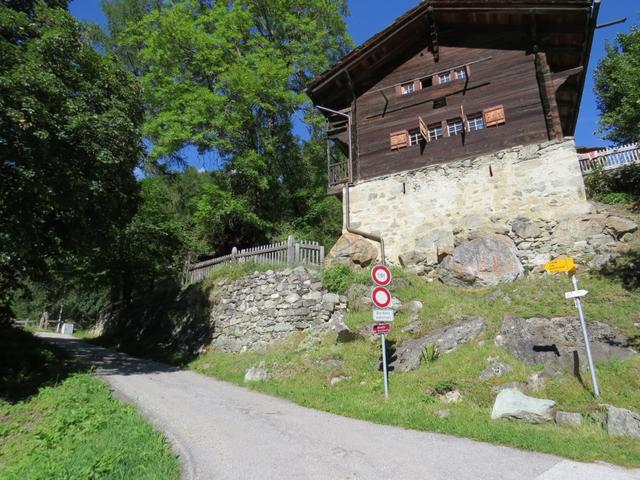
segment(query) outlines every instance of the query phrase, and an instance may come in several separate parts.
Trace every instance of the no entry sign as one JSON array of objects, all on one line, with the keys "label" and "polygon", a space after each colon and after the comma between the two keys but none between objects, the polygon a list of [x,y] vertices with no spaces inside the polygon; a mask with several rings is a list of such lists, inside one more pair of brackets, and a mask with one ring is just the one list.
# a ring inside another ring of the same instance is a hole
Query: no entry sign
[{"label": "no entry sign", "polygon": [[384,309],[390,306],[392,300],[390,292],[386,288],[382,287],[377,287],[372,290],[371,298],[375,306],[381,309]]},{"label": "no entry sign", "polygon": [[380,323],[381,324],[377,324],[373,325],[372,329],[374,334],[382,335],[387,333],[389,332],[391,328],[390,324]]},{"label": "no entry sign", "polygon": [[382,286],[386,286],[391,282],[392,276],[390,270],[386,266],[382,265],[378,265],[373,268],[371,273],[372,279],[377,285]]}]

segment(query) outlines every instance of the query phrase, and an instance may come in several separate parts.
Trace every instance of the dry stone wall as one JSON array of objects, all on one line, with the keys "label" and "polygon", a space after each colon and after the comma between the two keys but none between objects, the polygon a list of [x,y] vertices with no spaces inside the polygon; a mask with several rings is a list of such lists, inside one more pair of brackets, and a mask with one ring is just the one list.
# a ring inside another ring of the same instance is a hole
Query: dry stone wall
[{"label": "dry stone wall", "polygon": [[235,280],[221,279],[215,283],[210,296],[212,306],[210,319],[213,330],[212,346],[218,350],[228,352],[257,351],[264,350],[267,346],[278,342],[294,332],[314,328],[320,329],[328,327],[332,321],[340,320],[346,312],[346,297],[337,295],[323,289],[319,272],[313,269],[301,267],[279,271],[258,272]]},{"label": "dry stone wall", "polygon": [[606,253],[614,246],[621,232],[616,226],[622,219],[599,213],[586,199],[584,184],[573,139],[567,138],[561,141],[516,147],[491,154],[378,178],[356,184],[350,189],[350,215],[352,227],[363,231],[382,232],[390,261],[418,269],[417,273],[429,273],[459,246],[476,238],[488,235],[502,235],[510,237],[516,245],[518,259],[527,271],[540,270],[542,265],[550,259],[559,255],[592,256]]}]

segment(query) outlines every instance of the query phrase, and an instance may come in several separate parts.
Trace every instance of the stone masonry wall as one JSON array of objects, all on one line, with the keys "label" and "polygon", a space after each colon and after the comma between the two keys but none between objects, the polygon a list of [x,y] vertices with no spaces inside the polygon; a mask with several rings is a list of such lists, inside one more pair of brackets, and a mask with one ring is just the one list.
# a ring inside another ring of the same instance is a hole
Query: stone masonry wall
[{"label": "stone masonry wall", "polygon": [[213,328],[212,345],[216,349],[227,352],[237,352],[251,350],[261,350],[295,332],[311,328],[325,328],[332,319],[341,319],[346,311],[346,298],[323,290],[319,272],[304,266],[280,271],[270,271],[249,275],[236,280],[221,279],[216,282],[210,296],[212,307],[210,320]]},{"label": "stone masonry wall", "polygon": [[[397,262],[401,255],[437,244],[457,244],[473,236],[473,232],[497,233],[511,236],[518,244],[520,257],[524,265],[530,268],[543,263],[553,254],[560,254],[582,246],[580,242],[588,243],[581,229],[580,217],[592,213],[592,207],[586,200],[585,190],[573,139],[516,147],[491,154],[383,177],[356,184],[350,189],[350,211],[352,227],[360,230],[383,233],[387,254],[392,262]],[[435,255],[452,253],[433,250]],[[572,225],[567,227],[564,218]]]}]

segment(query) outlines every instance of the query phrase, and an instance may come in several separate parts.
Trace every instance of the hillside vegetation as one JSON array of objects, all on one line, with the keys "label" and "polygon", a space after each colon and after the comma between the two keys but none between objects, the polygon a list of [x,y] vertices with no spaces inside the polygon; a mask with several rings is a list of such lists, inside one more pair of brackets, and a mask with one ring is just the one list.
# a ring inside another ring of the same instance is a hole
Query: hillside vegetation
[{"label": "hillside vegetation", "polygon": [[[303,332],[265,353],[226,354],[212,351],[204,354],[191,363],[191,367],[203,373],[240,384],[248,368],[261,365],[273,375],[270,381],[251,384],[251,388],[287,398],[306,406],[377,422],[456,435],[589,461],[601,460],[629,466],[640,466],[640,440],[608,436],[600,426],[597,412],[599,403],[609,403],[638,411],[640,407],[640,357],[623,361],[613,360],[596,364],[604,397],[598,400],[592,396],[587,374],[583,383],[569,372],[554,375],[537,391],[527,391],[528,395],[556,400],[559,410],[581,412],[586,420],[582,426],[573,428],[561,427],[554,424],[536,425],[490,420],[496,385],[511,382],[527,382],[531,375],[544,369],[542,365],[527,366],[493,343],[504,315],[552,317],[577,314],[573,303],[564,299],[564,292],[570,289],[570,280],[564,276],[547,276],[531,278],[497,288],[471,291],[429,282],[417,277],[406,276],[398,269],[395,274],[393,293],[405,304],[411,300],[418,300],[425,304],[420,316],[420,331],[412,335],[401,331],[409,322],[409,312],[400,311],[388,338],[397,345],[404,339],[418,336],[467,316],[479,315],[485,318],[488,326],[484,335],[453,352],[422,363],[419,369],[406,373],[392,373],[390,377],[390,399],[384,400],[381,374],[378,370],[380,344],[378,338],[368,339],[366,335],[351,343],[335,344],[335,334],[324,332],[310,332],[311,342]],[[596,320],[616,326],[639,346],[640,298],[638,291],[621,283],[617,275],[597,274],[580,274],[581,287],[590,291],[585,303],[587,320]],[[372,324],[370,307],[358,307],[354,301],[346,322],[353,331],[367,332]],[[496,358],[511,365],[514,370],[503,377],[480,381],[479,374]],[[367,272],[353,273],[343,272],[327,276],[334,285],[349,285],[354,292],[353,283],[366,282]],[[453,388],[460,389],[464,399],[458,404],[444,404],[439,395]],[[340,377],[342,381],[332,386],[331,380]]]}]

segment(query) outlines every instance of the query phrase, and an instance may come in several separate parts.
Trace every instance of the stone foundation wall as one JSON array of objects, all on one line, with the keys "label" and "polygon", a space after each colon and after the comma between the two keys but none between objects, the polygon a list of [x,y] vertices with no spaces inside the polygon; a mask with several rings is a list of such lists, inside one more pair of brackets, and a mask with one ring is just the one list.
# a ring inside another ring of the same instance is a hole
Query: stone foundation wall
[{"label": "stone foundation wall", "polygon": [[518,246],[518,256],[528,270],[544,263],[553,255],[565,254],[575,250],[583,251],[593,241],[599,245],[616,241],[604,231],[605,227],[583,217],[594,213],[586,195],[573,138],[536,145],[521,146],[482,156],[391,175],[356,184],[350,189],[350,211],[352,228],[383,233],[389,261],[399,262],[400,256],[422,258],[421,263],[436,264],[458,244],[484,233],[496,233],[510,236]]},{"label": "stone foundation wall", "polygon": [[221,279],[216,282],[210,294],[210,299],[212,306],[210,320],[213,328],[212,345],[216,349],[227,352],[237,352],[251,350],[261,350],[295,332],[312,328],[326,328],[332,319],[341,319],[346,311],[346,298],[323,290],[319,272],[304,267],[278,271],[270,271],[249,275],[236,280]]}]

